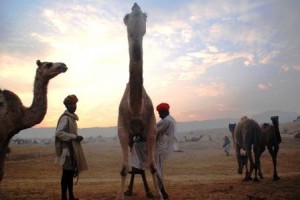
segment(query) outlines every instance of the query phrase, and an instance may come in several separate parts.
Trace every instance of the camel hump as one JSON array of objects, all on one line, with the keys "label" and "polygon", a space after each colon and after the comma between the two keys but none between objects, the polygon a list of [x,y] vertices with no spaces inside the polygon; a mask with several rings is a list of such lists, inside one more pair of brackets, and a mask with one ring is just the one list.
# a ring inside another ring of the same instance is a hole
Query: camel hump
[{"label": "camel hump", "polygon": [[263,123],[262,126],[263,129],[270,127],[270,124],[266,123]]},{"label": "camel hump", "polygon": [[5,102],[2,102],[3,106],[6,102],[7,106],[6,104],[8,110],[15,111],[21,107],[22,107],[22,103],[19,97],[14,93],[8,90],[4,90],[1,92],[3,96]]}]

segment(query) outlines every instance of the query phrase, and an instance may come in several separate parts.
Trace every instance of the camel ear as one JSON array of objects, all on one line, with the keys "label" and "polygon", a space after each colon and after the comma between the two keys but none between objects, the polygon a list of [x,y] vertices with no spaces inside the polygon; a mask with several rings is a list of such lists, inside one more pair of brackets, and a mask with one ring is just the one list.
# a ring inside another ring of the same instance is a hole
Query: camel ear
[{"label": "camel ear", "polygon": [[36,61],[37,66],[40,66],[41,65],[41,61],[39,60]]},{"label": "camel ear", "polygon": [[127,21],[128,21],[129,14],[126,14],[123,19],[124,24],[127,25]]}]

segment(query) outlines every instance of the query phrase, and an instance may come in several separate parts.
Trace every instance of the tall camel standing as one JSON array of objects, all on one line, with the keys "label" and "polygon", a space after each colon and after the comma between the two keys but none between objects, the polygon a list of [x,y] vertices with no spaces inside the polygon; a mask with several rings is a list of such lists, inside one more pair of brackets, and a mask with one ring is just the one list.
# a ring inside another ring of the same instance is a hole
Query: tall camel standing
[{"label": "tall camel standing", "polygon": [[[278,116],[272,116],[271,119],[273,125],[272,125],[265,123],[264,124],[260,126],[261,131],[260,140],[260,145],[259,143],[260,149],[260,156],[265,150],[266,145],[268,147],[267,148],[272,158],[273,166],[273,180],[279,180],[280,178],[277,173],[277,156],[279,149],[279,145],[281,142],[281,138],[279,129],[279,125]],[[234,132],[236,124],[229,124],[229,129],[232,133],[234,138]],[[240,174],[243,166],[242,163],[238,163],[240,172]],[[242,156],[237,157],[238,161],[242,162]],[[261,170],[260,169],[259,175],[262,179],[263,177]],[[246,165],[246,174],[248,173],[248,169]],[[244,161],[245,164],[248,161]]]},{"label": "tall camel standing", "polygon": [[8,90],[0,90],[0,183],[4,175],[4,165],[6,153],[8,149],[10,139],[17,134],[22,130],[29,128],[35,125],[40,123],[43,119],[46,113],[47,109],[47,89],[49,80],[53,78],[59,74],[67,71],[67,66],[63,63],[42,62],[38,59],[36,63],[38,67],[36,71],[35,79],[34,84],[34,94],[32,103],[30,107],[25,107],[18,96],[12,92]]},{"label": "tall camel standing", "polygon": [[129,80],[119,106],[118,129],[118,133],[123,155],[123,159],[121,171],[121,188],[119,193],[117,199],[124,199],[125,180],[128,173],[128,158],[129,154],[128,150],[130,139],[136,136],[146,138],[147,143],[148,157],[156,194],[161,199],[163,199],[157,183],[156,170],[157,168],[154,155],[156,136],[156,122],[153,105],[151,100],[143,86],[143,50],[142,46],[143,38],[146,32],[146,20],[147,16],[142,11],[138,4],[134,3],[131,14],[125,15],[124,22],[127,27],[127,33],[129,48],[129,58],[130,56],[129,69],[130,73]]},{"label": "tall camel standing", "polygon": [[[259,126],[257,122],[244,116],[240,120],[234,129],[233,134],[234,146],[235,146],[237,162],[238,166],[238,173],[241,174],[242,170],[241,149],[244,149],[246,151],[246,155],[250,162],[250,170],[248,174],[247,172],[244,178],[244,181],[247,181],[251,179],[251,175],[253,171],[254,168],[255,172],[255,175],[254,180],[257,181],[257,172],[261,175],[260,168],[260,139],[261,131]],[[254,159],[253,161],[252,152],[252,148],[253,146]]]}]

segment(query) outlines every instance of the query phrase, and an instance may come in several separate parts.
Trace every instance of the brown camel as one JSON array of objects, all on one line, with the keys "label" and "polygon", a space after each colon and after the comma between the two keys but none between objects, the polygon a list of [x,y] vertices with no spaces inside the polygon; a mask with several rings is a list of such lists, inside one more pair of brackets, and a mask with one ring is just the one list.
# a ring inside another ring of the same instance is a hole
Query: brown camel
[{"label": "brown camel", "polygon": [[25,107],[22,103],[18,96],[12,92],[8,90],[0,90],[0,183],[4,175],[4,166],[5,158],[8,148],[10,139],[17,134],[22,130],[29,128],[35,125],[40,123],[43,119],[46,113],[47,109],[47,88],[49,80],[53,78],[59,74],[67,71],[67,66],[63,63],[42,62],[38,59],[36,63],[38,67],[36,73],[34,84],[34,95],[31,107]]},{"label": "brown camel", "polygon": [[142,12],[140,7],[135,2],[130,14],[125,15],[124,22],[127,27],[127,32],[129,48],[129,58],[130,56],[129,69],[130,75],[129,80],[119,106],[118,129],[118,133],[123,155],[123,159],[121,171],[121,188],[119,193],[117,199],[124,199],[125,180],[128,173],[128,163],[129,147],[130,141],[134,136],[144,138],[146,139],[148,152],[148,163],[149,163],[153,179],[155,191],[162,200],[162,196],[158,186],[156,175],[156,163],[154,158],[154,154],[156,137],[156,122],[153,105],[151,100],[143,86],[143,50],[142,46],[143,38],[146,32],[146,14]]},{"label": "brown camel", "polygon": [[265,123],[261,126],[262,137],[261,138],[261,145],[260,150],[261,148],[261,154],[264,152],[265,148],[266,146],[272,158],[273,166],[273,180],[279,180],[280,178],[277,173],[277,156],[279,149],[279,145],[281,142],[281,138],[279,129],[279,125],[278,116],[272,116],[271,119],[273,125],[272,125]]},{"label": "brown camel", "polygon": [[[261,131],[259,126],[257,122],[244,116],[241,119],[234,129],[230,126],[230,131],[235,130],[232,132],[233,136],[234,144],[236,152],[236,155],[238,167],[238,173],[242,175],[242,166],[243,168],[242,162],[241,149],[244,149],[246,151],[246,155],[250,162],[250,169],[249,174],[247,171],[243,181],[247,181],[251,179],[251,175],[253,171],[254,168],[255,172],[255,176],[253,180],[258,181],[257,176],[257,171],[259,175],[261,175],[260,164],[260,141]],[[254,155],[254,159],[253,161],[252,152],[252,148],[253,150]]]},{"label": "brown camel", "polygon": [[[272,158],[273,166],[273,180],[278,180],[280,179],[277,173],[277,156],[279,149],[279,145],[281,142],[281,138],[279,128],[278,116],[272,116],[271,119],[273,125],[267,124],[266,123],[261,126],[260,127],[261,131],[260,140],[260,156],[265,150],[266,145],[268,147],[267,148]],[[246,175],[248,172],[247,163],[247,159],[244,158],[242,154],[238,157],[237,155],[237,159],[241,162],[237,164],[239,164],[239,168],[240,172],[242,170],[244,165],[246,166]],[[236,124],[229,124],[229,129],[232,133],[234,137],[234,132]],[[260,170],[259,174],[262,179],[263,177],[262,172]]]}]

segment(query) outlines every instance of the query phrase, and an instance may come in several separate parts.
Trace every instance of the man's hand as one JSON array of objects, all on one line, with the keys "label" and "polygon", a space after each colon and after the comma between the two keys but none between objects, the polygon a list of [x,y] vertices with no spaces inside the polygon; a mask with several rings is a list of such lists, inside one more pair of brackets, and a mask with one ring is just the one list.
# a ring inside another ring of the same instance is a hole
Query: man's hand
[{"label": "man's hand", "polygon": [[75,140],[79,142],[81,142],[83,139],[83,137],[79,135],[78,135]]}]

